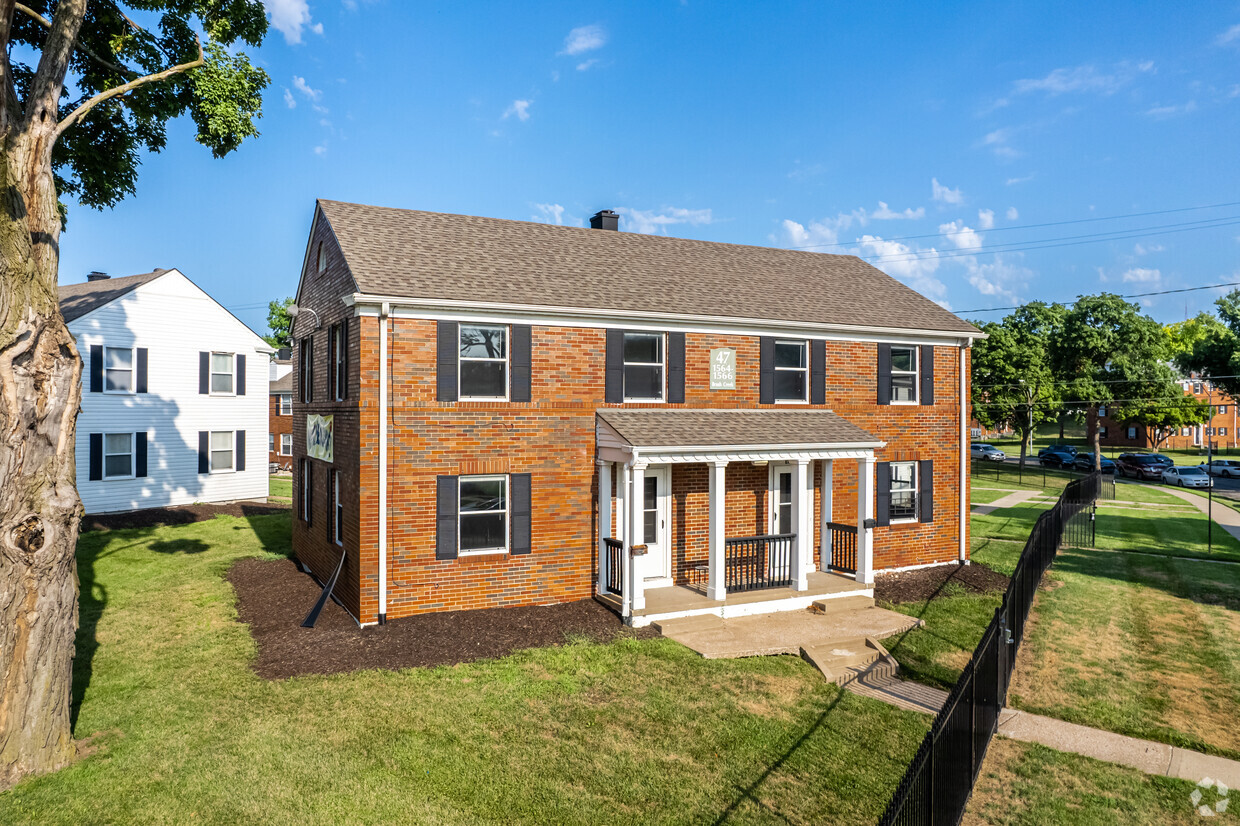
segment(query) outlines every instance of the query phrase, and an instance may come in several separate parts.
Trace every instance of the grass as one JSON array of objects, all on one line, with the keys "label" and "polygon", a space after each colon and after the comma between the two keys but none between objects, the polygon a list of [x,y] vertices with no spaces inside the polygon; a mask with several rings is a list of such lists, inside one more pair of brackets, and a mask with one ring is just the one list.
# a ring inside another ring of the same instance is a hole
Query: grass
[{"label": "grass", "polygon": [[269,496],[284,499],[292,501],[292,478],[288,477],[272,475],[270,479]]},{"label": "grass", "polygon": [[709,661],[666,639],[578,642],[455,667],[367,672],[266,682],[249,670],[255,643],[236,618],[233,592],[222,576],[237,557],[288,554],[289,516],[282,514],[244,518],[222,517],[193,525],[83,534],[79,547],[81,622],[74,678],[75,736],[90,739],[93,752],[61,772],[28,780],[0,796],[0,822],[7,824],[109,822],[419,823],[772,822],[874,823],[928,728],[929,720],[837,689],[795,656]]},{"label": "grass", "polygon": [[1004,489],[991,490],[974,487],[970,489],[970,500],[972,504],[988,504],[1010,494],[1012,491]]}]

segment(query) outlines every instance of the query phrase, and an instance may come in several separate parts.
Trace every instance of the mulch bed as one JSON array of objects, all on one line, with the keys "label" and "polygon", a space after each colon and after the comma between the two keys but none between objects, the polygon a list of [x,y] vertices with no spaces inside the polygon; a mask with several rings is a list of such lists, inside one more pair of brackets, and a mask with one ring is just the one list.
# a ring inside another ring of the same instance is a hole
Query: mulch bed
[{"label": "mulch bed", "polygon": [[954,583],[972,592],[982,593],[1006,590],[1010,577],[982,565],[974,563],[969,565],[944,565],[886,574],[879,573],[875,578],[875,599],[891,603],[918,602],[928,600],[939,594],[948,583]]},{"label": "mulch bed", "polygon": [[592,599],[555,605],[444,612],[419,615],[361,629],[342,607],[329,600],[313,629],[301,628],[301,623],[321,592],[321,586],[291,560],[267,561],[252,558],[236,561],[226,576],[237,592],[239,620],[248,624],[259,648],[254,670],[267,680],[311,674],[331,674],[371,668],[394,669],[443,665],[504,656],[518,650],[563,644],[570,635],[603,642],[620,637],[651,638],[659,635],[651,628],[635,629],[626,628],[615,614]]},{"label": "mulch bed", "polygon": [[179,525],[210,520],[220,515],[247,517],[274,514],[288,511],[292,505],[266,504],[255,502],[235,502],[222,504],[201,504],[147,509],[118,513],[85,515],[81,523],[81,531],[142,528],[166,525]]}]

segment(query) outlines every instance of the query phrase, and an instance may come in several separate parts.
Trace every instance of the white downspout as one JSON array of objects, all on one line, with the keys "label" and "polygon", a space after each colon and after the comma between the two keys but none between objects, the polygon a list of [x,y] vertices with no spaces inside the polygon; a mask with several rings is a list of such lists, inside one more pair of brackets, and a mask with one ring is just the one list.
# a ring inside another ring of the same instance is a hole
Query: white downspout
[{"label": "white downspout", "polygon": [[961,440],[960,446],[959,503],[959,540],[958,557],[960,562],[964,563],[968,561],[967,531],[969,515],[969,502],[968,489],[969,435],[968,398],[966,381],[967,359],[968,350],[972,343],[972,339],[968,339],[966,344],[960,347],[959,369]]},{"label": "white downspout", "polygon": [[379,376],[379,460],[378,557],[378,612],[380,625],[386,623],[387,593],[387,556],[388,476],[387,453],[388,413],[388,320],[390,304],[383,302],[380,309]]}]

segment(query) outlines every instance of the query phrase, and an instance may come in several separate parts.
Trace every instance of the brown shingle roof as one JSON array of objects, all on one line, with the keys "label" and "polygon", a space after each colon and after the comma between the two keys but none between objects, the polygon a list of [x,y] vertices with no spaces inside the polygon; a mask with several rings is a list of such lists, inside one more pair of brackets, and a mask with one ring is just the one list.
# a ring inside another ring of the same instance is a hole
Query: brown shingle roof
[{"label": "brown shingle roof", "polygon": [[857,257],[739,245],[487,218],[396,209],[320,200],[319,206],[334,232],[359,289],[365,293],[409,298],[488,302],[643,313],[653,312],[894,329],[912,329],[977,334],[976,328]]},{"label": "brown shingle roof", "polygon": [[761,409],[739,410],[633,410],[608,409],[597,411],[597,416],[609,425],[630,444],[640,447],[782,445],[881,443],[883,441],[830,411],[822,410],[781,410]]},{"label": "brown shingle roof", "polygon": [[170,270],[161,269],[148,273],[100,280],[96,281],[59,286],[59,304],[62,315],[66,322],[72,321],[119,298],[140,286],[157,278]]},{"label": "brown shingle roof", "polygon": [[291,393],[293,389],[293,373],[289,372],[280,378],[269,383],[269,393]]}]

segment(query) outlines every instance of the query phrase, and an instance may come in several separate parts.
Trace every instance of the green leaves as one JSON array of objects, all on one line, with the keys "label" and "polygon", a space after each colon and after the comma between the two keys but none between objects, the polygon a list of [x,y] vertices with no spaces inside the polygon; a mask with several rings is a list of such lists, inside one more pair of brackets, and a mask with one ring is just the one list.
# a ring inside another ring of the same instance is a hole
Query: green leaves
[{"label": "green leaves", "polygon": [[211,149],[214,156],[218,158],[236,149],[244,139],[259,135],[255,120],[262,115],[261,91],[270,83],[266,72],[251,65],[245,54],[230,55],[219,42],[212,42],[205,49],[206,64],[193,70],[190,75],[194,99],[190,114],[198,128],[197,141]]},{"label": "green leaves", "polygon": [[284,348],[292,346],[291,328],[292,320],[287,309],[293,304],[295,299],[291,296],[282,300],[269,302],[267,321],[269,330],[269,335],[264,336],[264,340],[273,347]]},{"label": "green leaves", "polygon": [[1204,314],[1169,328],[1170,336],[1177,346],[1176,365],[1185,372],[1195,372],[1210,380],[1230,396],[1240,395],[1240,350],[1240,290],[1234,290],[1216,300],[1219,318]]}]

